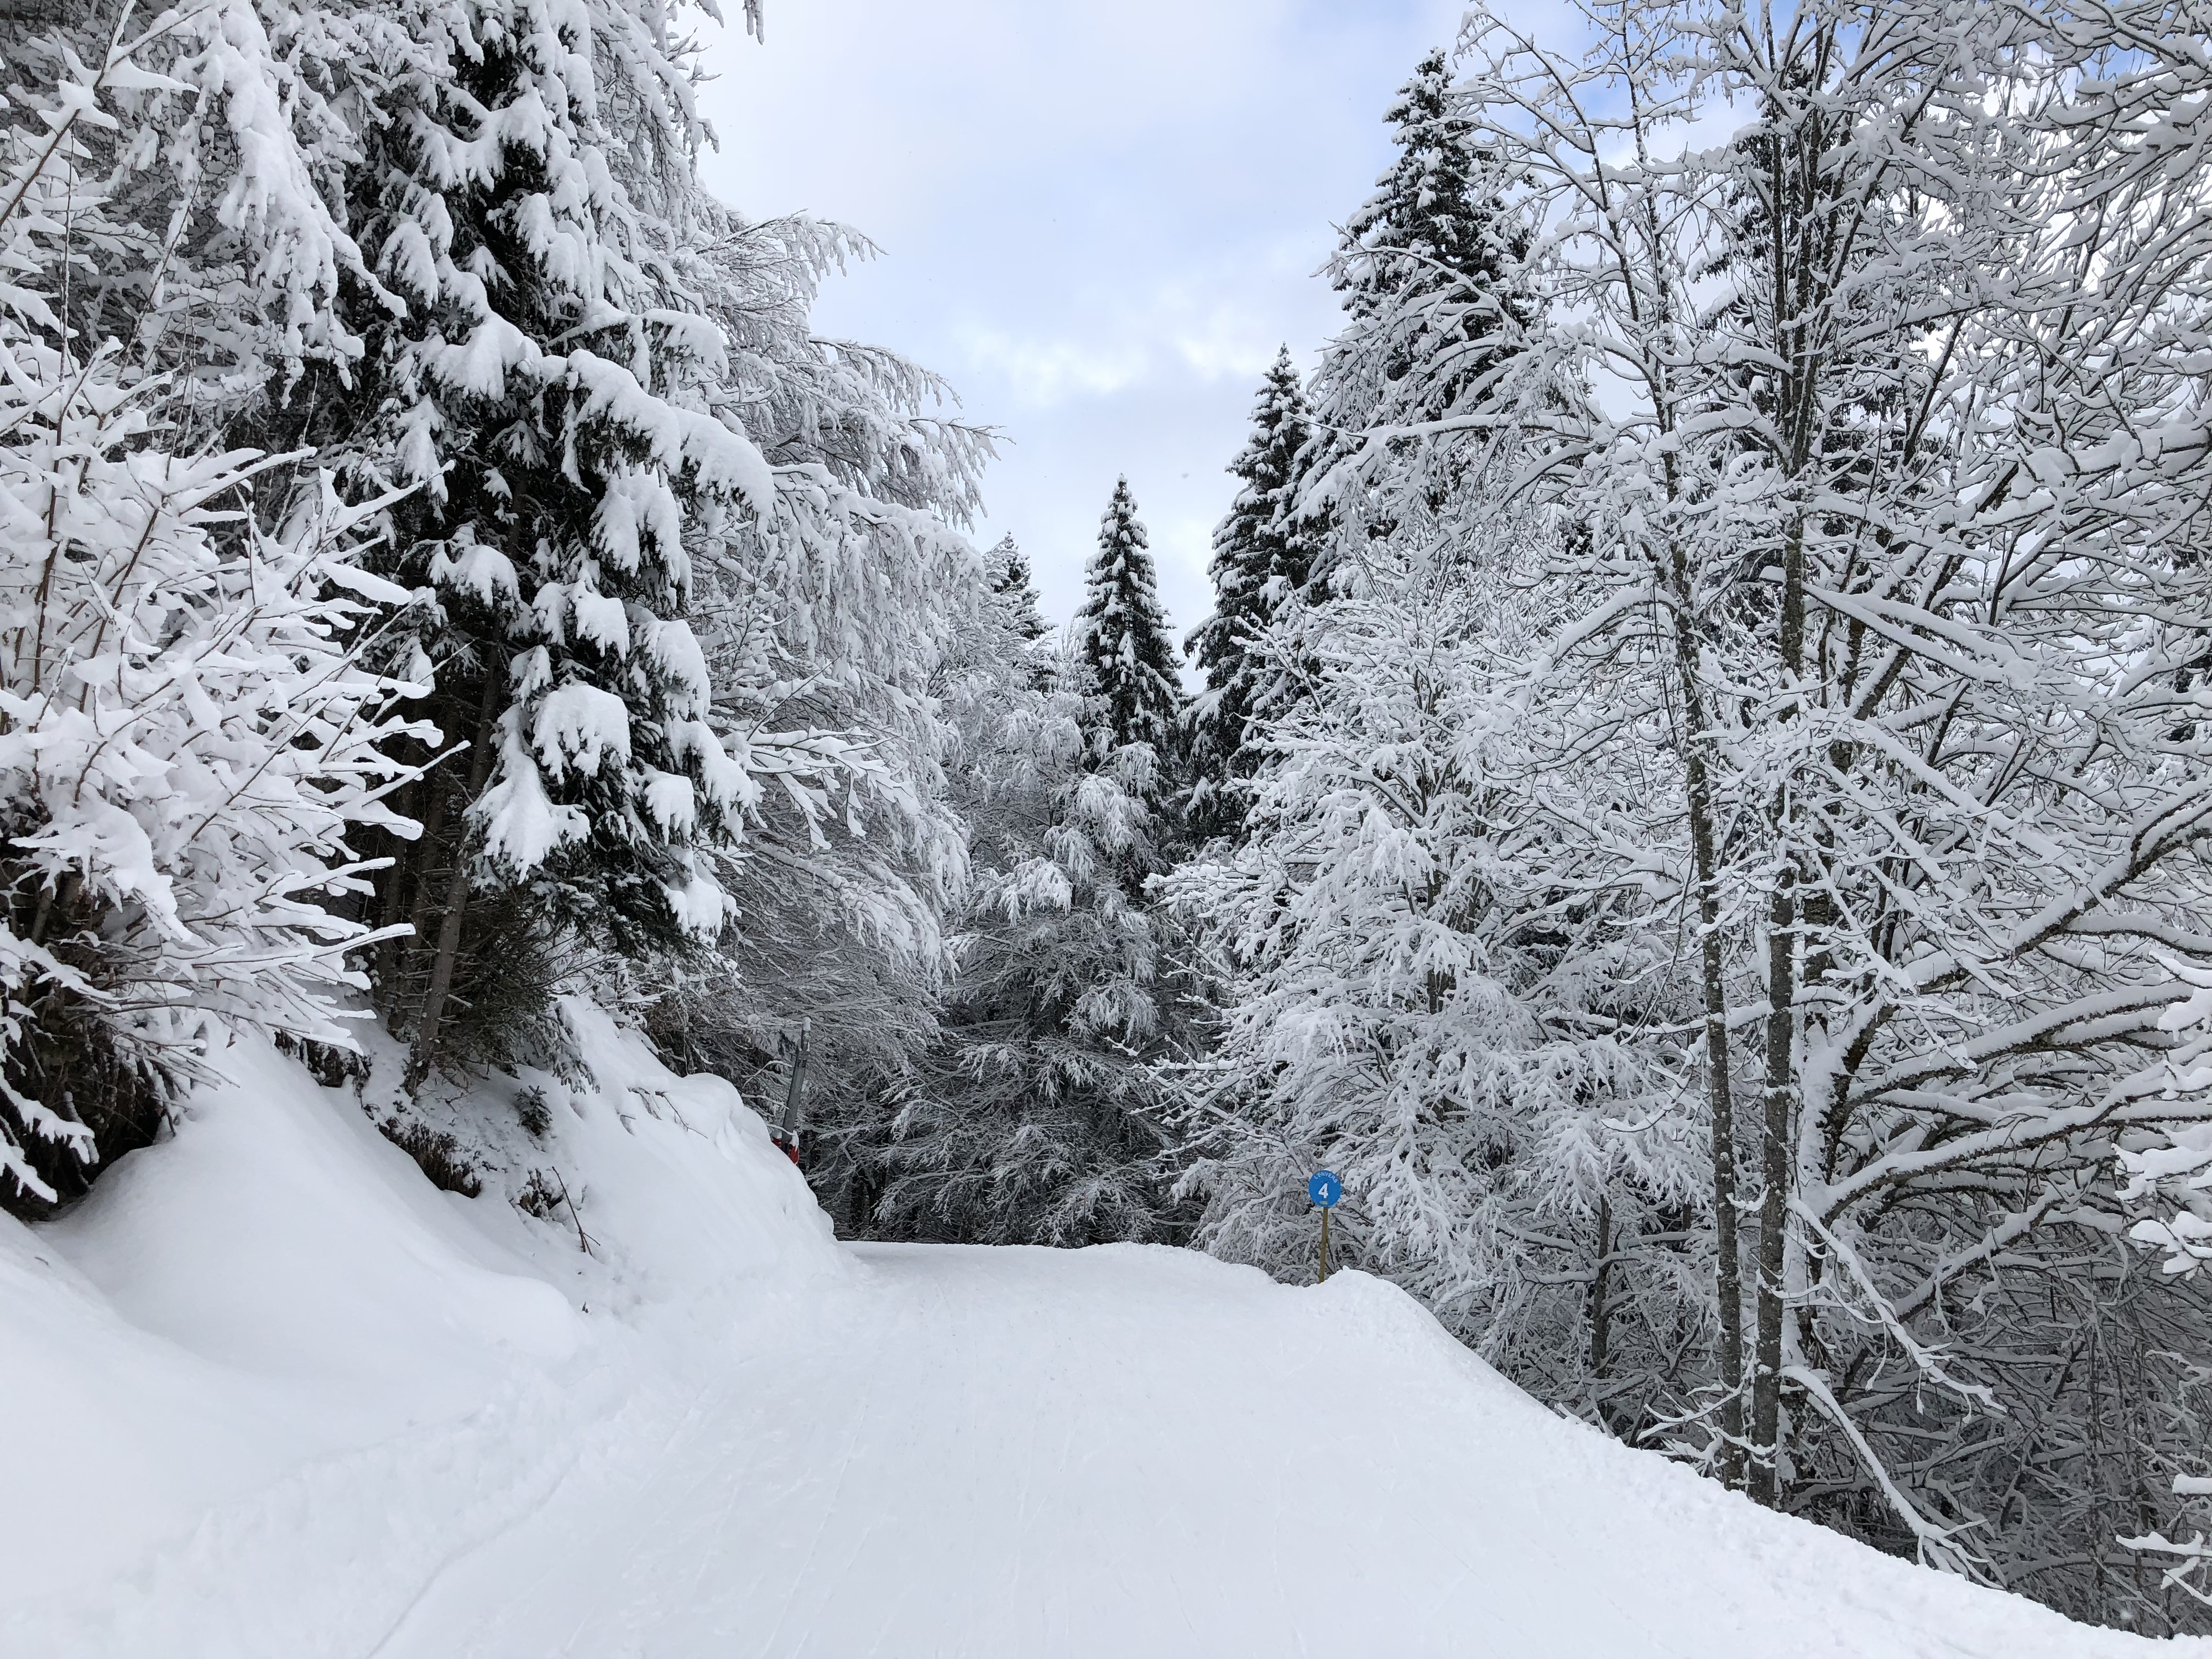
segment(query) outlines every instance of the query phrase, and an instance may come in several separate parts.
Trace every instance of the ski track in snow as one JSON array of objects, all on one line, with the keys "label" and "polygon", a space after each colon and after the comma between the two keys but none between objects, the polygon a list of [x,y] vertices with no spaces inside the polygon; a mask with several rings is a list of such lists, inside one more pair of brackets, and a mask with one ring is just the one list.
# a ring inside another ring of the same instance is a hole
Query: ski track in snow
[{"label": "ski track in snow", "polygon": [[1723,1655],[2086,1656],[2138,1647],[1763,1514],[1682,1472],[1553,1418],[1462,1354],[1395,1291],[1356,1274],[1301,1292],[1244,1270],[1136,1246],[1082,1252],[859,1246],[865,1275],[747,1331],[744,1358],[659,1455],[581,1477],[439,1577],[381,1650],[397,1659],[558,1654],[827,1656],[1380,1653],[1714,1659]]},{"label": "ski track in snow", "polygon": [[[1182,1250],[836,1246],[798,1176],[726,1085],[667,1076],[633,1039],[592,1025],[599,1091],[562,1123],[558,1156],[592,1173],[586,1211],[605,1253],[580,1259],[567,1229],[434,1192],[360,1113],[271,1054],[246,1066],[250,1084],[198,1100],[177,1140],[127,1159],[75,1216],[47,1231],[0,1226],[0,1402],[15,1425],[10,1504],[0,1507],[0,1659],[883,1659],[1335,1655],[1494,1659],[2118,1659],[2160,1650],[1771,1515],[1662,1459],[1553,1415],[1473,1358],[1401,1291],[1357,1273],[1297,1288]],[[670,1120],[615,1109],[640,1079],[671,1102]]]}]

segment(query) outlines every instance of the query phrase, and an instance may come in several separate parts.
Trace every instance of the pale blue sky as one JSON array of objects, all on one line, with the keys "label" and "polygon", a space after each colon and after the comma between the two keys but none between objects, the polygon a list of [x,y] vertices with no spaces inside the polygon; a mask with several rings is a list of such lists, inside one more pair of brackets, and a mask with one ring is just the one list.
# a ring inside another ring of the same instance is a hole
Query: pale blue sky
[{"label": "pale blue sky", "polygon": [[1311,275],[1392,153],[1380,112],[1424,51],[1453,40],[1462,0],[768,0],[766,45],[725,36],[709,50],[706,108],[723,142],[706,172],[719,193],[757,217],[803,209],[851,224],[884,247],[884,258],[831,283],[817,316],[822,331],[894,347],[949,378],[969,417],[1001,428],[1012,441],[987,476],[982,546],[1010,530],[1031,556],[1049,618],[1067,617],[1115,474],[1127,472],[1161,566],[1162,590],[1179,637],[1211,607],[1207,540],[1234,492],[1224,468],[1242,443],[1258,377],[1282,341],[1309,367],[1338,317],[1328,284]]}]

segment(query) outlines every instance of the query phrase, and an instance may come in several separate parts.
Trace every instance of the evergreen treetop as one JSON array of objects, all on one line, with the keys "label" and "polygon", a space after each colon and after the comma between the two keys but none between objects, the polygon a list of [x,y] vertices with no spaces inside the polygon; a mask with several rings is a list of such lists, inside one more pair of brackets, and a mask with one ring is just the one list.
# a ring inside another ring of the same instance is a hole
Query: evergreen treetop
[{"label": "evergreen treetop", "polygon": [[1403,295],[1447,292],[1468,278],[1496,277],[1499,263],[1492,227],[1495,214],[1476,189],[1475,159],[1468,143],[1469,123],[1449,110],[1449,72],[1445,54],[1440,48],[1427,53],[1384,113],[1400,155],[1346,225],[1333,279],[1354,318],[1370,317],[1394,306]]},{"label": "evergreen treetop", "polygon": [[1426,524],[1463,481],[1463,447],[1395,436],[1370,443],[1375,428],[1413,426],[1462,412],[1488,396],[1504,358],[1533,325],[1537,309],[1519,270],[1528,241],[1488,173],[1469,118],[1454,111],[1446,54],[1432,50],[1384,112],[1400,155],[1347,223],[1329,271],[1348,314],[1346,329],[1329,344],[1313,382],[1315,438],[1302,458],[1297,513],[1316,545],[1312,579],[1328,581],[1346,535],[1352,544],[1395,533],[1409,509]]},{"label": "evergreen treetop", "polygon": [[[1432,49],[1385,112],[1400,155],[1347,223],[1331,274],[1354,325],[1344,337],[1373,359],[1363,375],[1370,410],[1379,387],[1413,378],[1420,407],[1440,414],[1491,364],[1495,349],[1467,349],[1530,320],[1533,310],[1515,276],[1527,240],[1507,217],[1497,191],[1484,176],[1470,122],[1450,108],[1450,76],[1444,52]],[[1394,410],[1397,417],[1418,420],[1419,415]]]},{"label": "evergreen treetop", "polygon": [[1189,637],[1188,648],[1206,675],[1206,689],[1193,708],[1193,763],[1199,778],[1194,804],[1200,830],[1218,832],[1230,828],[1235,817],[1219,790],[1228,778],[1251,775],[1258,757],[1246,748],[1246,726],[1265,699],[1264,669],[1255,655],[1255,642],[1287,596],[1304,587],[1311,570],[1312,536],[1291,513],[1301,474],[1297,458],[1311,431],[1300,377],[1285,345],[1267,372],[1254,404],[1252,435],[1229,469],[1244,485],[1215,532],[1209,570],[1216,592],[1216,610]]},{"label": "evergreen treetop", "polygon": [[1102,520],[1097,549],[1087,568],[1085,596],[1075,623],[1078,652],[1091,671],[1105,710],[1105,733],[1112,747],[1146,743],[1164,758],[1170,750],[1182,700],[1178,678],[1179,659],[1158,593],[1156,570],[1125,475],[1120,478]]},{"label": "evergreen treetop", "polygon": [[989,591],[1004,605],[1012,626],[1025,641],[1036,641],[1049,631],[1042,617],[1030,564],[1010,532],[991,550],[985,561],[986,578]]}]

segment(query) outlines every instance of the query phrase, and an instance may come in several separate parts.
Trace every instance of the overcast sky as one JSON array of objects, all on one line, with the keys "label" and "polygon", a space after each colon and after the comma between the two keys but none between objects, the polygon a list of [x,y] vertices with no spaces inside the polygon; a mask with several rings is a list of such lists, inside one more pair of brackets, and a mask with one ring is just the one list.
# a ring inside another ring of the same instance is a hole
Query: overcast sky
[{"label": "overcast sky", "polygon": [[831,283],[817,314],[821,331],[891,346],[949,378],[969,418],[1000,428],[1009,441],[987,475],[980,546],[1010,531],[1031,556],[1048,617],[1063,622],[1079,600],[1083,567],[1116,474],[1127,471],[1160,563],[1163,594],[1179,637],[1211,607],[1207,542],[1234,491],[1224,469],[1243,441],[1255,385],[1280,342],[1307,368],[1337,323],[1328,285],[1311,275],[1392,153],[1380,112],[1425,49],[1452,44],[1460,0],[769,0],[765,45],[726,34],[709,49],[706,107],[722,143],[706,170],[718,193],[755,217],[804,210],[850,224],[882,246],[884,257]]}]

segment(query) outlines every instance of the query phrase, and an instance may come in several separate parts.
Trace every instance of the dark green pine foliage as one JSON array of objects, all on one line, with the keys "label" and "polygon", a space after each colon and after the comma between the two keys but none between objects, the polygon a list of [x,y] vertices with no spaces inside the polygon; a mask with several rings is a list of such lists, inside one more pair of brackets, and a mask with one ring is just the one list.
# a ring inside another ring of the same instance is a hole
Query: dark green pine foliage
[{"label": "dark green pine foliage", "polygon": [[1102,738],[1111,750],[1133,744],[1149,744],[1163,769],[1172,761],[1182,702],[1178,657],[1158,593],[1156,571],[1125,476],[1120,478],[1101,523],[1098,546],[1087,568],[1085,596],[1074,623],[1079,654],[1090,670],[1102,708]]},{"label": "dark green pine foliage", "polygon": [[1209,570],[1217,595],[1214,613],[1191,634],[1188,646],[1206,677],[1206,688],[1193,705],[1188,763],[1193,780],[1185,814],[1188,829],[1202,837],[1233,833],[1242,823],[1242,807],[1232,784],[1256,771],[1259,756],[1249,741],[1249,724],[1267,701],[1273,672],[1261,653],[1261,640],[1285,601],[1304,588],[1310,574],[1313,550],[1310,533],[1292,512],[1300,476],[1298,457],[1310,434],[1309,413],[1299,375],[1285,345],[1267,373],[1254,404],[1252,435],[1229,470],[1243,483],[1231,508],[1215,531]]},{"label": "dark green pine foliage", "polygon": [[1141,744],[1109,750],[1087,687],[1044,672],[1051,658],[1018,552],[1010,538],[985,555],[986,595],[965,622],[940,683],[962,747],[950,784],[969,838],[971,879],[947,926],[960,939],[956,976],[942,999],[935,1041],[878,1092],[875,1114],[850,1139],[857,1170],[849,1214],[854,1229],[872,1237],[974,1243],[1073,1245],[1182,1237],[1191,1206],[1172,1196],[1171,1064],[1188,1055],[1182,1012],[1195,997],[1178,963],[1172,921],[1144,902],[1145,881],[1166,868],[1158,814],[1146,805],[1153,757]]},{"label": "dark green pine foliage", "polygon": [[[641,204],[684,201],[691,185],[682,116],[658,108],[652,36],[623,0],[597,0],[555,31],[531,0],[482,0],[474,10],[418,17],[391,63],[363,61],[393,118],[368,128],[349,181],[350,218],[381,293],[349,289],[341,303],[365,350],[349,376],[325,374],[289,397],[301,422],[286,441],[310,443],[358,489],[412,486],[391,508],[383,551],[366,562],[418,595],[388,639],[402,671],[436,683],[426,710],[453,747],[400,804],[423,834],[391,845],[379,921],[413,925],[412,940],[386,945],[374,966],[379,1009],[414,1045],[410,1081],[444,1064],[543,1042],[562,959],[583,945],[645,957],[715,933],[727,905],[698,848],[736,818],[744,781],[707,724],[710,694],[702,647],[689,627],[690,543],[736,533],[775,507],[773,475],[746,435],[698,411],[696,389],[716,372],[721,347],[684,280],[684,229]],[[633,72],[621,88],[647,100],[629,135],[616,143],[573,80],[590,74],[594,42],[606,47],[599,100],[612,98],[617,61]]]},{"label": "dark green pine foliage", "polygon": [[1346,226],[1334,270],[1334,283],[1355,323],[1395,318],[1381,367],[1384,380],[1400,381],[1418,366],[1462,355],[1468,359],[1443,386],[1430,383],[1424,395],[1440,401],[1496,356],[1475,345],[1498,333],[1506,311],[1525,321],[1526,312],[1514,296],[1510,271],[1522,250],[1517,239],[1502,234],[1498,201],[1480,183],[1468,122],[1449,112],[1449,71],[1443,51],[1434,50],[1425,58],[1384,113],[1400,155]]},{"label": "dark green pine foliage", "polygon": [[1011,533],[1007,533],[985,556],[986,576],[990,592],[1006,605],[1010,627],[1024,641],[1034,641],[1049,631],[1042,618],[1030,567]]},{"label": "dark green pine foliage", "polygon": [[[1396,516],[1358,498],[1380,463],[1364,439],[1375,426],[1405,426],[1462,413],[1485,396],[1502,359],[1532,324],[1536,307],[1515,275],[1527,242],[1485,179],[1464,118],[1452,113],[1447,56],[1439,49],[1426,55],[1384,113],[1399,156],[1346,224],[1330,271],[1347,316],[1346,326],[1328,348],[1315,380],[1315,441],[1302,458],[1301,517],[1318,542],[1346,520],[1362,525],[1367,537],[1389,536],[1396,526]],[[1433,507],[1452,487],[1455,461],[1431,471],[1420,489]],[[1315,579],[1325,582],[1334,559],[1327,552],[1316,556]],[[1411,447],[1401,440],[1389,447],[1401,462]]]}]

